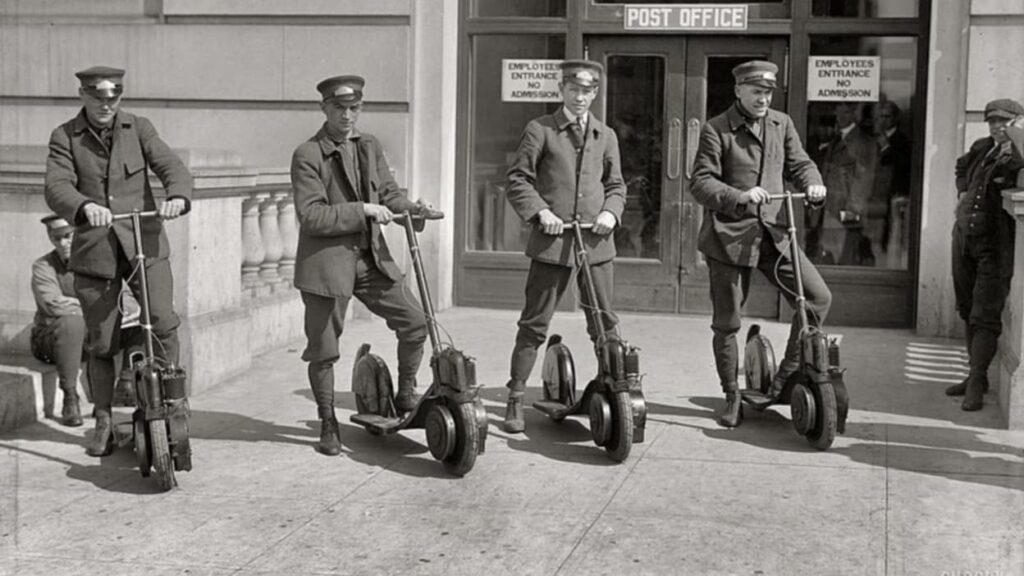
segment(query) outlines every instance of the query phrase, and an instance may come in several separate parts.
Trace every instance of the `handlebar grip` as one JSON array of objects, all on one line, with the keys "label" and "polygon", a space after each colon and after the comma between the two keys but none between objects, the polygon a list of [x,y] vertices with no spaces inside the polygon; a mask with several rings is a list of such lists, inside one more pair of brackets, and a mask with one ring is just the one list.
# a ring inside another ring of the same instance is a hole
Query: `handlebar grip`
[{"label": "handlebar grip", "polygon": [[562,226],[563,231],[568,231],[573,229],[576,224],[579,224],[580,228],[584,230],[592,229],[594,225],[593,223],[571,222],[563,223],[563,228]]},{"label": "handlebar grip", "polygon": [[407,217],[412,219],[413,221],[422,220],[442,220],[445,216],[443,211],[432,209],[427,209],[416,214],[412,214],[407,211],[396,215],[391,219],[398,224],[404,222]]},{"label": "handlebar grip", "polygon": [[149,211],[142,211],[125,213],[115,214],[112,215],[112,220],[116,221],[121,220],[130,219],[134,214],[138,214],[140,218],[149,217],[158,217],[158,211],[154,210]]}]

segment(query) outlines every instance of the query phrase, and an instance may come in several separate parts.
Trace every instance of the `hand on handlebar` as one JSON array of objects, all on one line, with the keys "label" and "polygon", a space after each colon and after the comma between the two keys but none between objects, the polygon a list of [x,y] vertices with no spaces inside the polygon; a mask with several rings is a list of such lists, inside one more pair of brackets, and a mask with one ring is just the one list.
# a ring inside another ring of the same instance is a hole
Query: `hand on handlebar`
[{"label": "hand on handlebar", "polygon": [[538,214],[538,223],[543,233],[555,236],[561,235],[563,228],[564,222],[549,209],[543,209]]},{"label": "hand on handlebar", "polygon": [[379,224],[387,224],[394,218],[394,214],[386,207],[380,204],[364,203],[363,206],[364,215]]},{"label": "hand on handlebar", "polygon": [[181,198],[174,198],[164,202],[158,209],[158,214],[161,219],[170,220],[177,218],[181,215],[185,208],[185,200]]},{"label": "hand on handlebar", "polygon": [[592,233],[599,235],[606,235],[611,233],[617,224],[617,218],[610,212],[606,211],[602,211],[595,220],[592,229]]},{"label": "hand on handlebar", "polygon": [[741,204],[753,204],[757,205],[771,202],[771,194],[763,188],[759,186],[754,187],[741,193],[738,203]]},{"label": "hand on handlebar", "polygon": [[806,197],[807,201],[813,204],[818,204],[825,201],[827,190],[824,185],[809,185],[806,190]]},{"label": "hand on handlebar", "polygon": [[89,203],[82,208],[84,215],[91,227],[109,227],[113,222],[113,216],[111,212],[107,207],[94,203]]}]

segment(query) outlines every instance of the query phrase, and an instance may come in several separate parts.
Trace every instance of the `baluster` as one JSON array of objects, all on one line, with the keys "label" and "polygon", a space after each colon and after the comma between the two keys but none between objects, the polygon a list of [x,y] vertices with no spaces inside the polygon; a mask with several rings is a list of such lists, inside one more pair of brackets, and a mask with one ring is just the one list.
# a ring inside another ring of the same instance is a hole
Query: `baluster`
[{"label": "baluster", "polygon": [[243,256],[241,269],[242,273],[242,286],[244,290],[252,290],[261,284],[259,276],[260,265],[265,257],[264,247],[259,226],[259,215],[261,199],[254,195],[242,201],[242,240]]},{"label": "baluster", "polygon": [[259,206],[259,224],[265,255],[264,259],[260,266],[259,276],[268,284],[273,285],[280,281],[279,270],[280,260],[282,256],[282,242],[278,225],[278,212],[277,203],[271,192],[263,192],[256,195],[262,200]]},{"label": "baluster", "polygon": [[282,256],[280,262],[279,273],[282,278],[290,282],[293,278],[298,238],[298,229],[293,199],[290,191],[281,191],[274,194],[278,201],[278,218],[280,234],[282,245]]}]

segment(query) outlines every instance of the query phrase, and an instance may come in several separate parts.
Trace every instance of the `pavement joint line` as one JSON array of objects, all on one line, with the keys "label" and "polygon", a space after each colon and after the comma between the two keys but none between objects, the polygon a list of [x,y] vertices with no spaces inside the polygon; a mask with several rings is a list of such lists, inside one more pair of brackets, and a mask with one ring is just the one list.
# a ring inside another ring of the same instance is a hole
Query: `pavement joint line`
[{"label": "pavement joint line", "polygon": [[[92,563],[113,566],[152,568],[166,568],[177,569],[198,567],[237,571],[245,568],[233,565],[205,562],[184,564],[161,562],[139,562],[123,560],[114,560],[99,558],[88,558],[84,560]],[[49,560],[75,562],[82,562],[82,558],[59,555],[35,553],[31,552],[18,552],[15,556],[15,561],[45,561]]]},{"label": "pavement joint line", "polygon": [[657,441],[658,441],[668,428],[663,426],[660,431],[649,442],[645,442],[644,448],[629,465],[629,469],[622,476],[621,480],[609,496],[604,504],[596,513],[593,519],[573,544],[554,572],[554,576],[561,574],[570,560],[597,523],[604,515],[608,508],[619,493],[624,485],[632,476],[636,468]]},{"label": "pavement joint line", "polygon": [[889,456],[889,425],[885,424],[883,427],[884,451],[883,449],[884,475],[885,510],[884,519],[884,555],[883,557],[885,574],[889,574],[889,524],[891,511],[890,500],[890,479]]}]

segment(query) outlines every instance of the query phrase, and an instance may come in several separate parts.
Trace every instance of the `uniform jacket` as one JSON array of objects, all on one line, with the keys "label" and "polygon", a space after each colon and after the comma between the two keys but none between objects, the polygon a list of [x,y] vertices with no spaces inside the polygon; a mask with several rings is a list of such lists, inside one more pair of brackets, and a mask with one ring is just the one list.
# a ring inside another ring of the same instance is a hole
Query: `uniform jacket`
[{"label": "uniform jacket", "polygon": [[[163,184],[168,199],[181,198],[185,200],[185,214],[190,208],[193,180],[181,160],[160,138],[149,120],[123,111],[118,111],[113,124],[112,148],[109,152],[88,123],[84,109],[76,117],[55,129],[50,136],[45,182],[45,196],[48,206],[59,215],[77,226],[72,245],[69,267],[76,273],[111,279],[116,275],[118,244],[130,260],[135,254],[131,220],[117,221],[109,228],[89,226],[81,209],[86,203],[96,203],[109,208],[115,214],[139,210],[153,210],[157,206],[150,186],[147,167],[155,173]],[[142,219],[144,253],[150,258],[166,258],[169,254],[169,247],[160,219]]]},{"label": "uniform jacket", "polygon": [[356,265],[361,249],[370,248],[377,268],[394,281],[400,281],[403,276],[393,259],[379,225],[367,218],[363,211],[364,201],[383,205],[395,213],[408,210],[415,212],[417,205],[409,200],[393,179],[381,146],[374,136],[362,133],[354,140],[358,156],[360,191],[355,190],[355,169],[350,160],[326,133],[326,124],[310,139],[299,146],[292,156],[291,178],[299,231],[294,280],[295,287],[303,291],[327,297],[350,297],[353,291]]},{"label": "uniform jacket", "polygon": [[[697,246],[707,257],[744,267],[756,266],[759,258],[763,224],[770,231],[780,252],[785,253],[789,242],[785,232],[785,214],[781,214],[784,203],[779,201],[758,205],[738,203],[739,196],[746,190],[759,185],[773,195],[784,193],[784,180],[790,180],[802,191],[808,186],[822,184],[821,174],[804,150],[791,118],[784,113],[769,109],[763,123],[764,129],[760,140],[747,129],[742,115],[735,104],[725,112],[709,120],[703,127],[691,182],[691,190],[695,200],[705,207],[704,215]],[[763,149],[763,162],[759,162],[757,152]]]},{"label": "uniform jacket", "polygon": [[[582,156],[577,173],[577,154],[569,119],[560,108],[556,113],[533,119],[524,129],[514,160],[507,173],[507,197],[512,207],[524,221],[533,222],[540,211],[546,208],[566,222],[576,219],[586,223],[593,222],[601,211],[609,211],[619,220],[624,209],[626,189],[622,177],[617,136],[613,130],[590,114]],[[566,266],[574,266],[571,235],[551,236],[534,227],[527,244],[526,256],[539,261]],[[583,235],[591,263],[600,263],[615,257],[614,234],[596,235],[584,230]]]},{"label": "uniform jacket", "polygon": [[867,216],[868,201],[872,194],[874,188],[878,166],[878,146],[876,140],[858,126],[854,126],[845,136],[839,136],[829,143],[824,151],[822,166],[822,179],[828,191],[828,198],[826,202],[826,211],[837,218],[840,210],[851,211],[863,217]]},{"label": "uniform jacket", "polygon": [[959,198],[957,210],[957,221],[954,225],[954,233],[958,232],[971,235],[969,228],[971,218],[964,218],[963,214],[971,212],[964,203],[979,203],[985,212],[984,235],[991,236],[996,243],[1000,261],[1000,271],[1007,277],[1012,276],[1014,265],[1015,222],[1013,217],[1002,209],[1002,190],[1016,187],[1018,175],[1024,165],[1024,131],[1010,126],[1007,131],[1011,141],[1011,152],[1002,154],[993,162],[985,163],[986,156],[995,143],[993,138],[987,137],[976,140],[965,154],[958,158],[955,168],[955,183]]},{"label": "uniform jacket", "polygon": [[56,249],[35,260],[32,266],[31,289],[37,306],[37,310],[34,318],[34,324],[38,326],[46,326],[57,317],[75,314],[81,315],[81,307],[74,290],[74,274],[60,258]]}]

